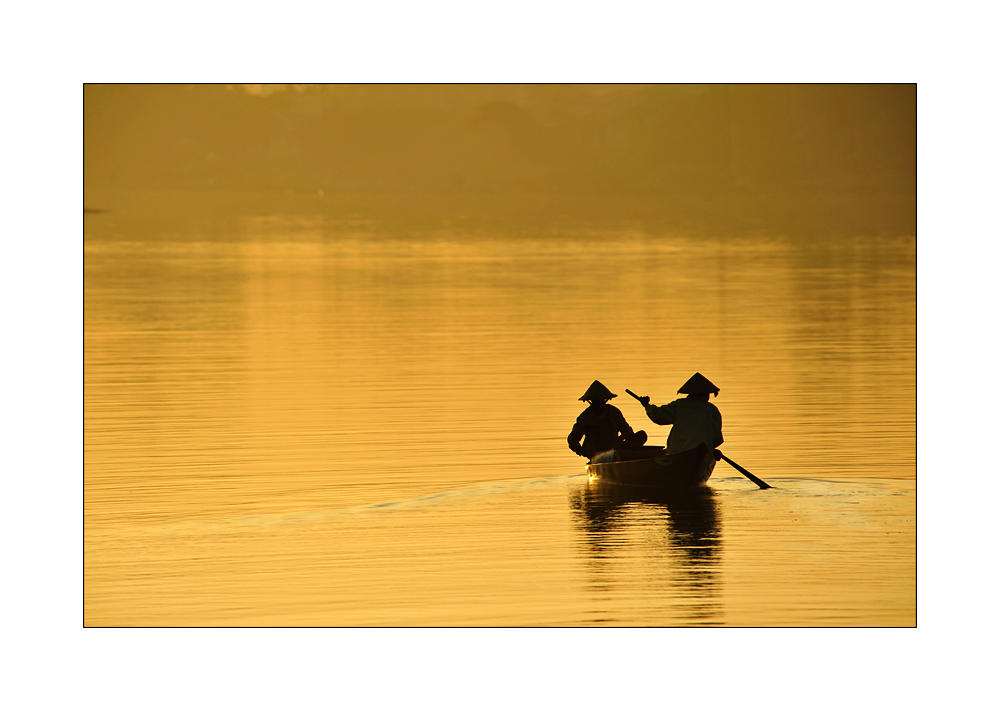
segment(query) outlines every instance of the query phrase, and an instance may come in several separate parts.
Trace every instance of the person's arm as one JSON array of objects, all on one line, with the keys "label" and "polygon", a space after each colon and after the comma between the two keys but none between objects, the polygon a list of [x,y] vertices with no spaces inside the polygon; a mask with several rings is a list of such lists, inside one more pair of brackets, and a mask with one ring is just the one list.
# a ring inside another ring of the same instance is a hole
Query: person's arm
[{"label": "person's arm", "polygon": [[585,433],[578,420],[567,439],[569,447],[574,453],[580,456],[585,456],[582,448],[581,441]]},{"label": "person's arm", "polygon": [[722,433],[722,420],[721,413],[717,408],[713,414],[714,435],[714,445],[717,449],[724,441]]},{"label": "person's arm", "polygon": [[619,432],[619,437],[632,436],[634,432],[621,411],[616,408],[618,424],[617,425]]},{"label": "person's arm", "polygon": [[674,421],[676,409],[676,400],[663,406],[657,406],[650,403],[645,403],[645,409],[647,417],[656,424],[661,425],[672,425]]}]

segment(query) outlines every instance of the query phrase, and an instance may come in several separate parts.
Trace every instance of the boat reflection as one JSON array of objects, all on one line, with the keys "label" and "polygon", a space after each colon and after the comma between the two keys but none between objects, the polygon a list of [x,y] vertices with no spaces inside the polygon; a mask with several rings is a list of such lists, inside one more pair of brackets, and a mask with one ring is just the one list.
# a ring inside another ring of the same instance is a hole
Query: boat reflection
[{"label": "boat reflection", "polygon": [[[715,492],[710,486],[699,486],[683,492],[669,492],[662,489],[630,487],[590,479],[571,496],[571,507],[576,525],[582,533],[594,590],[606,604],[613,605],[616,588],[641,586],[643,595],[651,603],[650,616],[681,625],[710,625],[723,623],[719,570],[721,560],[721,521]],[[604,621],[615,622],[611,614]]]}]

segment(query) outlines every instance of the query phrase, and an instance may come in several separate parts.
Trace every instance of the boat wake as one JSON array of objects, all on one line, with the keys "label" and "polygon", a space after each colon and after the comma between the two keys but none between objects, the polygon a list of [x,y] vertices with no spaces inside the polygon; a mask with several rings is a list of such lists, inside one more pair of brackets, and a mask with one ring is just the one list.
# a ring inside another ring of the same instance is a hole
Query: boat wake
[{"label": "boat wake", "polygon": [[346,508],[305,511],[290,513],[249,516],[233,519],[232,523],[244,525],[262,525],[314,523],[325,519],[362,514],[369,512],[388,511],[431,506],[449,502],[462,498],[500,493],[510,493],[535,487],[548,486],[585,477],[585,473],[539,478],[528,481],[500,482],[469,488],[446,491],[409,499],[397,500]]}]

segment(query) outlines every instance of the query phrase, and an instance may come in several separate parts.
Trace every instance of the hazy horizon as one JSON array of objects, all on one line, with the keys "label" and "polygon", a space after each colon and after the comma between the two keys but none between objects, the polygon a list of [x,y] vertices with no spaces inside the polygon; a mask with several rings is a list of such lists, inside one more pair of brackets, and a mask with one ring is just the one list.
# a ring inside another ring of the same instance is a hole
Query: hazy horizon
[{"label": "hazy horizon", "polygon": [[800,226],[846,232],[916,234],[916,86],[908,85],[84,85],[85,208],[112,208],[106,194],[124,190],[287,193],[316,197],[318,211],[367,212],[360,195],[413,199],[436,217],[452,217],[471,212],[585,212],[609,208],[617,218],[647,215],[725,225]]}]

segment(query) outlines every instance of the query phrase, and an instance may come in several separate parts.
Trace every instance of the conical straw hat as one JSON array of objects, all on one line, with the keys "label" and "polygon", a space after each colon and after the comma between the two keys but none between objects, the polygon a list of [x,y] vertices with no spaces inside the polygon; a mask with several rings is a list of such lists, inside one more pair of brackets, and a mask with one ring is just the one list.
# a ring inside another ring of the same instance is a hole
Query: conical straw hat
[{"label": "conical straw hat", "polygon": [[609,400],[618,396],[612,393],[609,389],[596,379],[590,386],[582,397],[578,398],[582,401],[586,401]]},{"label": "conical straw hat", "polygon": [[688,379],[677,392],[685,394],[708,394],[713,393],[717,396],[719,392],[719,388],[701,374],[697,373]]}]

